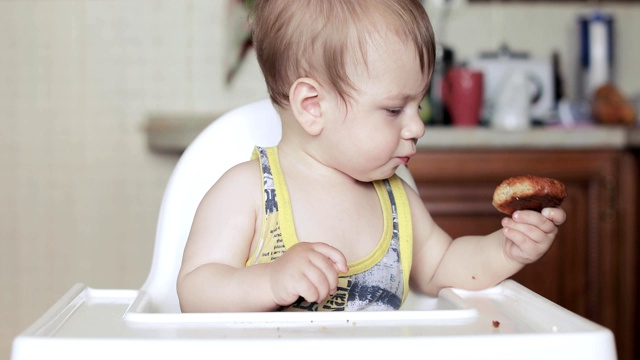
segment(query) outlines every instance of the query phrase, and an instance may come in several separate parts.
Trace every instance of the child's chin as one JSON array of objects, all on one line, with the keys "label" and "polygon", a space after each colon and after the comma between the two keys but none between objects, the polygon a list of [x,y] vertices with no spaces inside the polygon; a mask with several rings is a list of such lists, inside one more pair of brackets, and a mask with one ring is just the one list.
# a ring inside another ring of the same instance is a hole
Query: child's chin
[{"label": "child's chin", "polygon": [[353,178],[361,182],[371,182],[375,181],[388,179],[394,175],[399,166],[391,167],[380,168],[374,171],[364,174],[359,175],[361,176],[353,176]]},{"label": "child's chin", "polygon": [[377,176],[373,179],[370,181],[384,180],[389,178],[393,176],[395,173],[397,169],[397,167],[387,172],[382,172],[379,174],[375,174],[380,176]]}]

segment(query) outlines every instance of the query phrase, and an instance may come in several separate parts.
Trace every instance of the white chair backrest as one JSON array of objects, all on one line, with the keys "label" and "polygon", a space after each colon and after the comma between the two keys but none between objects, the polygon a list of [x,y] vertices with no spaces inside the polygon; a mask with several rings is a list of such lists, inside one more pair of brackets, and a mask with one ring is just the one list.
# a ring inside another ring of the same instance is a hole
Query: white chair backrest
[{"label": "white chair backrest", "polygon": [[[178,162],[170,178],[162,201],[157,225],[154,252],[150,272],[141,289],[150,297],[152,312],[175,313],[180,312],[176,288],[176,282],[182,259],[183,252],[197,207],[205,194],[224,172],[237,164],[250,159],[254,146],[276,146],[281,137],[281,124],[280,119],[270,100],[262,100],[239,107],[225,114],[210,124],[187,148]],[[401,177],[415,188],[415,184],[406,167],[402,167],[397,171]]]},{"label": "white chair backrest", "polygon": [[157,226],[154,252],[150,272],[142,288],[150,297],[154,312],[180,312],[176,288],[176,281],[182,259],[183,252],[197,207],[205,194],[224,172],[237,164],[250,159],[254,146],[275,146],[281,137],[281,125],[280,118],[269,100],[262,100],[234,109],[218,118],[202,131],[183,153],[170,178],[161,205]]}]

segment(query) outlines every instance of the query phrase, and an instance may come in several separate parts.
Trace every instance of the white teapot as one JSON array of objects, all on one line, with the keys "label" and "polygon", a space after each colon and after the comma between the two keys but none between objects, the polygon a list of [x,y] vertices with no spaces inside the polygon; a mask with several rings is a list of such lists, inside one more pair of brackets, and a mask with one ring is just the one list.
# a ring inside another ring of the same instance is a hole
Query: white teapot
[{"label": "white teapot", "polygon": [[530,111],[532,103],[540,93],[540,84],[536,82],[534,77],[529,76],[523,69],[514,69],[513,71],[509,71],[505,74],[492,99],[490,121],[491,127],[499,130],[516,131],[520,131],[529,129],[531,125],[531,116]]}]

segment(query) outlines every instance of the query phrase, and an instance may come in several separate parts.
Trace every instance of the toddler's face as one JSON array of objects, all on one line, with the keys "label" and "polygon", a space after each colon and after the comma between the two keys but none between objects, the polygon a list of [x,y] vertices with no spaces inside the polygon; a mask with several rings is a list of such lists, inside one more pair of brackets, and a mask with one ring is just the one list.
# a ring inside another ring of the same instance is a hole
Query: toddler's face
[{"label": "toddler's face", "polygon": [[335,138],[331,150],[340,170],[361,181],[369,181],[386,178],[392,175],[399,166],[406,163],[416,153],[416,142],[424,133],[424,125],[419,116],[419,107],[428,85],[426,76],[422,74],[418,57],[412,45],[404,43],[397,38],[389,35],[378,39],[367,48],[367,64],[352,64],[350,74],[351,78],[357,89],[351,93],[351,101],[346,109],[337,96],[333,100],[335,113],[327,128]]}]

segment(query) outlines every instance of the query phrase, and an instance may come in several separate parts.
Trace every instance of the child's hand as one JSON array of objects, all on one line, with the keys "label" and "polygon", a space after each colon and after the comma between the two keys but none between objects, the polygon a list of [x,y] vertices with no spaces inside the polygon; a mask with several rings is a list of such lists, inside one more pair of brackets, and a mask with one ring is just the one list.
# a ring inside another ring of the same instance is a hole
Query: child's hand
[{"label": "child's hand", "polygon": [[522,264],[528,264],[534,262],[540,258],[548,251],[554,240],[558,230],[558,226],[565,222],[566,214],[561,208],[544,208],[541,213],[534,211],[516,211],[511,218],[505,218],[502,220],[503,232],[506,239],[505,244],[505,253],[509,258]]},{"label": "child's hand", "polygon": [[296,301],[300,296],[309,302],[319,302],[337,291],[339,273],[348,273],[347,260],[341,252],[332,246],[322,243],[315,243],[301,242],[291,247],[281,256],[270,264],[270,286],[276,303],[281,306],[289,305]]}]

